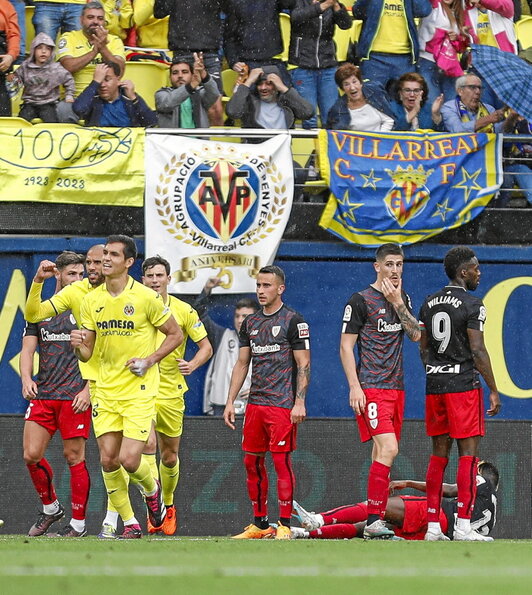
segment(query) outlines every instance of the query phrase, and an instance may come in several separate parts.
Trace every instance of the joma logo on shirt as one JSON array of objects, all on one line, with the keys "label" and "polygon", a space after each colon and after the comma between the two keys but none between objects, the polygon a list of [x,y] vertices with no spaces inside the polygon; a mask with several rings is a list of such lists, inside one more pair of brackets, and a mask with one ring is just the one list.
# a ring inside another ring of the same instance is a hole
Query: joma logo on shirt
[{"label": "joma logo on shirt", "polygon": [[97,327],[102,330],[115,329],[135,329],[134,322],[130,320],[118,320],[112,319],[108,321],[97,321]]}]

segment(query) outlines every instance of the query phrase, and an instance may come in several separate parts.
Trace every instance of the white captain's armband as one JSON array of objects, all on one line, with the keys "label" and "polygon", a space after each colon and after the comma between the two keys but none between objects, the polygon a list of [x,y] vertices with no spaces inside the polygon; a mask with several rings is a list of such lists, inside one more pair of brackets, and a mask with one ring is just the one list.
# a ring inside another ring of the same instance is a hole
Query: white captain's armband
[{"label": "white captain's armband", "polygon": [[298,332],[298,336],[300,339],[309,338],[309,328],[307,323],[298,323],[297,326]]},{"label": "white captain's armband", "polygon": [[352,313],[352,309],[351,305],[347,304],[344,311],[343,320],[345,322],[349,322],[351,319]]}]

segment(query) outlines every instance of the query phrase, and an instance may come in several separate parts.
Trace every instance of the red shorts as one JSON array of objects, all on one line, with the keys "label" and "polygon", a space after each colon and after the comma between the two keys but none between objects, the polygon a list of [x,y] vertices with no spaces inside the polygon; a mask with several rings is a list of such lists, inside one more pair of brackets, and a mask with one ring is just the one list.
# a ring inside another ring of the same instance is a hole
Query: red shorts
[{"label": "red shorts", "polygon": [[293,452],[296,448],[297,425],[290,422],[290,409],[278,407],[248,404],[245,413],[243,431],[242,450],[249,453],[276,452]]},{"label": "red shorts", "polygon": [[[400,496],[404,504],[404,518],[402,528],[394,527],[394,531],[396,535],[407,540],[423,540],[427,530],[428,525],[427,520],[427,501],[426,497],[414,496]],[[443,534],[447,532],[448,524],[447,517],[441,508],[440,511],[439,520]]]},{"label": "red shorts", "polygon": [[62,400],[40,399],[35,399],[30,402],[27,410],[25,416],[26,421],[32,421],[43,427],[53,436],[57,430],[59,430],[63,440],[81,437],[88,439],[90,430],[91,418],[91,408],[82,413],[75,413],[72,407],[72,401]]},{"label": "red shorts", "polygon": [[478,436],[484,436],[485,431],[484,424],[484,409],[482,388],[458,393],[428,394],[426,398],[426,411],[425,416],[427,436],[437,436],[446,434],[455,439],[460,439]]},{"label": "red shorts", "polygon": [[395,433],[398,442],[400,440],[404,410],[404,400],[405,394],[403,390],[383,389],[376,389],[368,388],[363,390],[366,397],[366,406],[363,414],[357,415],[357,419],[361,441],[366,442],[376,435],[388,433]]}]

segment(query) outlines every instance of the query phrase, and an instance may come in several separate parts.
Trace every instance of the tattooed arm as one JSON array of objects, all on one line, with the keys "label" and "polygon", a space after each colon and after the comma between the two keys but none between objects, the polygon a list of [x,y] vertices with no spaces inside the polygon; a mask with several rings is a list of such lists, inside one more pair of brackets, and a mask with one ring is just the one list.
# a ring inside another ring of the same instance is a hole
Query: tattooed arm
[{"label": "tattooed arm", "polygon": [[308,387],[310,380],[310,350],[294,350],[293,355],[296,362],[297,368],[296,391],[295,402],[291,412],[291,422],[297,424],[301,422],[305,419],[306,415],[305,400]]},{"label": "tattooed arm", "polygon": [[396,288],[389,279],[383,279],[382,284],[382,291],[384,296],[393,306],[398,316],[404,331],[411,340],[415,342],[419,342],[421,335],[421,329],[419,324],[415,317],[411,314],[403,300],[402,295],[402,282],[399,280],[399,284]]}]

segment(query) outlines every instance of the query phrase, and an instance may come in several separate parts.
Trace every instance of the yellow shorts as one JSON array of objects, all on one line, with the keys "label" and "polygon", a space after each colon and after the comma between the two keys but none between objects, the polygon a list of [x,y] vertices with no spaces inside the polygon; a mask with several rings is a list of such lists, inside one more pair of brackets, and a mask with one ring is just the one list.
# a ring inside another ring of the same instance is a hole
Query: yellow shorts
[{"label": "yellow shorts", "polygon": [[182,435],[183,427],[183,421],[185,406],[184,397],[183,395],[173,398],[156,398],[156,420],[155,427],[156,431],[170,437],[178,437]]},{"label": "yellow shorts", "polygon": [[94,432],[96,437],[111,432],[122,432],[124,437],[144,442],[148,439],[155,416],[155,397],[137,397],[129,399],[113,400],[95,396],[92,400],[92,412]]}]

